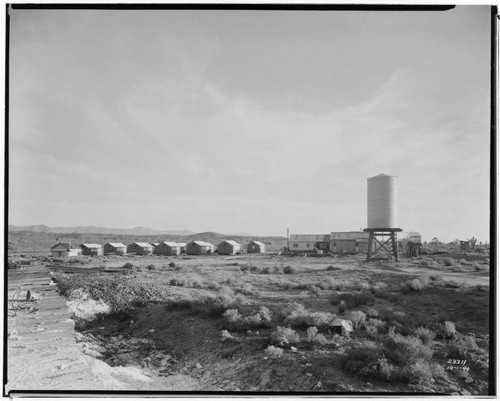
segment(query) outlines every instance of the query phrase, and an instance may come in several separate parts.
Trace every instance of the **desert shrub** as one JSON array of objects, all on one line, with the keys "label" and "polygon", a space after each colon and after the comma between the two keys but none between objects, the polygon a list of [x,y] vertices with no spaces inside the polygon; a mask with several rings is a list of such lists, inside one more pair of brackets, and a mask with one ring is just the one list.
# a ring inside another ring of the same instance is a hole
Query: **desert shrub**
[{"label": "desert shrub", "polygon": [[448,351],[447,358],[453,358],[473,360],[476,355],[480,353],[480,349],[473,335],[463,336],[458,334],[448,345]]},{"label": "desert shrub", "polygon": [[334,265],[331,265],[327,266],[326,270],[329,271],[341,270],[341,268],[333,266]]},{"label": "desert shrub", "polygon": [[373,336],[386,331],[387,325],[384,321],[374,318],[370,318],[365,322],[364,326],[368,334],[368,335]]},{"label": "desert shrub", "polygon": [[221,286],[218,282],[211,280],[213,281],[210,281],[206,282],[206,287],[209,289],[213,290],[217,290],[221,288]]},{"label": "desert shrub", "polygon": [[205,297],[202,301],[201,305],[205,311],[214,315],[219,315],[223,313],[228,309],[236,307],[242,303],[237,299],[237,298],[225,293],[218,293],[218,294]]},{"label": "desert shrub", "polygon": [[222,341],[232,340],[235,341],[240,341],[240,339],[236,337],[229,333],[230,332],[226,330],[222,330],[221,333],[221,337]]},{"label": "desert shrub", "polygon": [[286,274],[294,274],[296,273],[296,269],[289,265],[288,265],[283,268],[283,273]]},{"label": "desert shrub", "polygon": [[271,267],[269,266],[265,266],[267,267],[263,267],[261,271],[262,274],[271,274]]},{"label": "desert shrub", "polygon": [[386,289],[387,288],[387,284],[383,282],[376,282],[369,288],[370,292],[371,292],[375,295],[376,293]]},{"label": "desert shrub", "polygon": [[353,324],[355,330],[357,331],[364,322],[365,322],[366,316],[362,311],[354,311],[350,313],[350,318]]},{"label": "desert shrub", "polygon": [[372,293],[367,291],[358,292],[356,291],[352,293],[342,293],[338,295],[339,299],[343,300],[348,308],[352,308],[357,307],[364,305],[371,305],[375,303],[375,298]]},{"label": "desert shrub", "polygon": [[244,272],[249,270],[250,269],[249,265],[243,264],[245,265],[240,265],[240,271]]},{"label": "desert shrub", "polygon": [[257,297],[259,297],[261,296],[261,292],[250,284],[249,283],[245,283],[241,288],[240,292],[246,295],[253,295]]},{"label": "desert shrub", "polygon": [[299,328],[304,328],[310,326],[314,326],[324,328],[328,327],[335,318],[334,314],[326,312],[312,312],[306,309],[302,304],[297,303],[293,303],[286,307],[283,313],[284,317],[284,323],[288,324],[292,327]]},{"label": "desert shrub", "polygon": [[332,293],[329,299],[331,305],[337,305],[341,303],[341,301],[340,294],[337,292],[333,292],[335,293]]},{"label": "desert shrub", "polygon": [[282,346],[288,345],[292,345],[297,344],[300,340],[299,334],[294,331],[293,329],[285,327],[278,326],[271,335],[271,343]]},{"label": "desert shrub", "polygon": [[457,333],[456,328],[454,323],[450,321],[445,321],[442,327],[442,333],[445,337],[449,338],[454,337]]},{"label": "desert shrub", "polygon": [[378,332],[378,331],[377,327],[369,325],[365,325],[365,327],[367,334],[369,337],[373,337],[377,336]]},{"label": "desert shrub", "polygon": [[174,263],[173,261],[169,263],[168,266],[172,268],[176,267],[175,261]]},{"label": "desert shrub", "polygon": [[413,331],[414,335],[419,338],[422,342],[424,344],[431,344],[435,337],[436,337],[436,333],[434,332],[428,328],[424,327],[419,327]]},{"label": "desert shrub", "polygon": [[366,367],[377,363],[377,361],[383,357],[383,353],[381,347],[373,341],[363,341],[365,342],[355,344],[347,349],[345,356],[341,361],[343,369],[352,374],[357,374],[364,375]]},{"label": "desert shrub", "polygon": [[366,314],[368,318],[377,318],[379,315],[379,313],[377,309],[371,307],[366,310]]},{"label": "desert shrub", "polygon": [[427,288],[429,286],[430,282],[430,276],[426,274],[424,274],[416,278],[422,283],[422,284],[424,288]]},{"label": "desert shrub", "polygon": [[345,303],[341,303],[338,308],[339,313],[341,313],[341,314],[345,312],[346,310],[346,305]]},{"label": "desert shrub", "polygon": [[265,354],[272,359],[277,359],[281,357],[283,353],[283,349],[270,345],[265,349]]},{"label": "desert shrub", "polygon": [[179,265],[176,265],[174,270],[177,271],[183,271],[184,269],[184,267]]},{"label": "desert shrub", "polygon": [[219,289],[219,293],[222,294],[226,294],[231,296],[234,295],[234,290],[230,287],[226,285],[221,285]]},{"label": "desert shrub", "polygon": [[352,286],[351,287],[352,290],[362,292],[360,291],[369,290],[370,286],[368,283],[364,282],[359,282]]},{"label": "desert shrub", "polygon": [[248,314],[244,316],[236,309],[229,309],[224,312],[223,316],[225,320],[225,324],[228,328],[236,330],[247,330],[257,328],[266,328],[270,327],[272,318],[272,314],[270,310],[266,307],[262,306],[257,313],[252,314]]},{"label": "desert shrub", "polygon": [[317,282],[314,284],[315,286],[320,288],[323,290],[327,290],[334,289],[336,286],[335,280],[330,277],[328,277],[323,280],[324,281]]},{"label": "desert shrub", "polygon": [[313,286],[310,287],[310,292],[316,296],[317,297],[319,297],[321,293],[321,289],[320,288],[313,285]]},{"label": "desert shrub", "polygon": [[429,383],[432,378],[432,369],[429,368],[430,366],[429,362],[425,361],[416,361],[408,366],[402,373],[404,374],[402,378],[410,383],[415,384],[422,384]]},{"label": "desert shrub", "polygon": [[273,273],[276,274],[283,274],[283,271],[281,267],[279,266],[274,266],[273,269]]},{"label": "desert shrub", "polygon": [[328,344],[329,342],[323,334],[319,333],[318,334],[318,329],[314,326],[307,328],[307,341],[313,343],[313,344],[323,346]]},{"label": "desert shrub", "polygon": [[198,279],[195,279],[191,281],[190,284],[191,287],[201,289],[205,288],[205,286],[204,282]]},{"label": "desert shrub", "polygon": [[442,260],[446,267],[447,266],[453,266],[455,265],[455,261],[451,258],[447,257],[444,257]]},{"label": "desert shrub", "polygon": [[429,360],[432,356],[432,351],[429,345],[424,345],[419,338],[412,336],[405,336],[395,333],[390,333],[384,338],[383,345],[384,353],[388,360],[398,367],[405,367],[421,360]]},{"label": "desert shrub", "polygon": [[287,290],[290,289],[296,289],[298,288],[298,284],[290,281],[282,281],[281,283],[281,287]]},{"label": "desert shrub", "polygon": [[145,267],[149,270],[155,270],[158,268],[153,264],[149,264],[149,265]]},{"label": "desert shrub", "polygon": [[184,286],[187,284],[187,280],[185,278],[181,277],[175,277],[171,279],[170,278],[169,284],[173,286]]},{"label": "desert shrub", "polygon": [[402,286],[402,291],[403,293],[411,291],[420,291],[424,289],[424,286],[421,281],[416,278],[415,279],[409,280],[403,283]]},{"label": "desert shrub", "polygon": [[123,268],[127,269],[131,269],[135,266],[132,263],[128,262],[124,264],[123,267]]}]

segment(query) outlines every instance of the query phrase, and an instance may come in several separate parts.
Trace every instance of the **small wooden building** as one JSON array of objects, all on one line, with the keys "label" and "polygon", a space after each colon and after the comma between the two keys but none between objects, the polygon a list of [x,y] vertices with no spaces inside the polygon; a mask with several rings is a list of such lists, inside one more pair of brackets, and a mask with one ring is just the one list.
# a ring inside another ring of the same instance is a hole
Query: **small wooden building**
[{"label": "small wooden building", "polygon": [[127,247],[125,244],[121,243],[108,243],[104,244],[103,249],[104,255],[114,254],[117,255],[124,255],[127,251]]},{"label": "small wooden building", "polygon": [[353,231],[351,232],[332,232],[330,235],[330,251],[337,253],[343,252],[352,253],[367,253],[368,249],[369,232],[361,232]]},{"label": "small wooden building", "polygon": [[240,244],[232,240],[224,240],[218,244],[217,247],[217,253],[221,255],[234,255],[240,252],[241,246]]},{"label": "small wooden building", "polygon": [[212,244],[204,241],[192,241],[186,245],[186,254],[189,255],[193,255],[210,254],[214,252],[216,247]]},{"label": "small wooden building", "polygon": [[127,247],[127,253],[131,254],[142,255],[152,255],[153,251],[153,247],[151,244],[142,242],[134,242],[136,243],[129,244]]},{"label": "small wooden building", "polygon": [[[325,234],[291,234],[289,241],[289,246],[291,251],[306,253],[311,252],[315,249],[319,249],[317,245],[325,242]],[[327,246],[320,248],[325,251]]]},{"label": "small wooden building", "polygon": [[79,248],[70,248],[70,244],[68,243],[58,243],[51,248],[51,252],[53,257],[61,258],[72,257],[78,256],[82,254],[82,250]]},{"label": "small wooden building", "polygon": [[180,247],[178,243],[164,241],[155,247],[153,253],[159,255],[166,255],[170,256],[179,255],[180,253]]},{"label": "small wooden building", "polygon": [[186,252],[186,245],[188,244],[184,243],[176,243],[179,245],[180,249],[180,254],[185,254]]},{"label": "small wooden building", "polygon": [[266,248],[265,244],[259,241],[252,240],[247,246],[247,253],[264,253],[266,252]]},{"label": "small wooden building", "polygon": [[470,242],[465,240],[459,240],[460,248],[460,250],[466,250],[464,251],[470,250]]},{"label": "small wooden building", "polygon": [[92,256],[98,256],[103,255],[103,246],[99,244],[81,244],[80,247],[82,249],[82,253],[83,255]]}]

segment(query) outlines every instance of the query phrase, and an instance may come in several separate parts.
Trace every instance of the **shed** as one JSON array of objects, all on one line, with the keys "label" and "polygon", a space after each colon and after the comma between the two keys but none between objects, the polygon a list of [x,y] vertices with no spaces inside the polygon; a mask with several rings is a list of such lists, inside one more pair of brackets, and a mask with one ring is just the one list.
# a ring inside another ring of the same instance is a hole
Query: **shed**
[{"label": "shed", "polygon": [[193,240],[195,241],[192,241],[186,245],[186,254],[191,255],[210,254],[214,252],[215,248],[213,244],[203,241],[199,241]]},{"label": "shed", "polygon": [[180,247],[178,243],[164,241],[155,247],[153,253],[159,255],[166,255],[170,256],[175,255],[179,255],[180,253]]},{"label": "shed", "polygon": [[181,254],[185,254],[186,252],[186,245],[188,244],[184,243],[176,243],[178,244],[180,248],[180,252]]},{"label": "shed", "polygon": [[249,242],[249,243],[247,246],[247,253],[264,253],[266,252],[266,248],[265,244],[259,241],[253,240]]},{"label": "shed", "polygon": [[366,253],[368,250],[368,246],[369,232],[354,231],[349,232],[332,232],[330,235],[330,250],[333,252],[355,252]]},{"label": "shed", "polygon": [[51,248],[52,256],[55,257],[65,258],[66,257],[73,257],[78,256],[82,254],[82,250],[79,248],[70,248],[70,244],[68,243],[58,243]]},{"label": "shed", "polygon": [[234,255],[239,252],[241,248],[240,244],[232,240],[222,240],[217,246],[217,250],[218,254],[227,255]]},{"label": "shed", "polygon": [[127,253],[139,255],[151,255],[153,252],[153,247],[151,244],[142,242],[135,242],[133,243],[128,245],[127,248]]},{"label": "shed", "polygon": [[[317,249],[317,244],[325,243],[325,237],[329,235],[321,234],[291,234],[289,241],[290,251],[301,252],[312,252],[316,247]],[[326,245],[324,248],[320,248],[325,251]]]},{"label": "shed", "polygon": [[121,243],[105,243],[103,247],[103,251],[105,255],[111,254],[120,255],[124,255],[127,251],[127,247],[125,244]]},{"label": "shed", "polygon": [[103,255],[103,246],[99,244],[81,244],[80,247],[82,249],[82,253],[83,255],[96,256]]},{"label": "shed", "polygon": [[465,240],[459,240],[460,246],[460,250],[469,250],[470,248],[470,242]]}]

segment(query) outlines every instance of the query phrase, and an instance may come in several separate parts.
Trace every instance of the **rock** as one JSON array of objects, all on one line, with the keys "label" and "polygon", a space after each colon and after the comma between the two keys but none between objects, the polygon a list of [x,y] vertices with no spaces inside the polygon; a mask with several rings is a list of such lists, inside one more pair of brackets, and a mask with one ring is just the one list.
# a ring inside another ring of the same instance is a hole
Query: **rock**
[{"label": "rock", "polygon": [[291,349],[293,352],[297,352],[298,351],[296,347],[292,346],[291,345]]},{"label": "rock", "polygon": [[321,381],[318,381],[318,383],[316,385],[317,388],[321,389],[322,387],[322,385]]},{"label": "rock", "polygon": [[468,376],[465,380],[465,383],[471,383],[475,380],[471,379],[473,378],[469,376],[469,378]]},{"label": "rock", "polygon": [[470,396],[471,394],[470,392],[464,389],[462,389],[460,393],[461,395],[465,395]]},{"label": "rock", "polygon": [[155,332],[155,329],[150,329],[149,331],[150,333]]},{"label": "rock", "polygon": [[196,363],[196,368],[198,369],[202,369],[202,365],[198,363]]},{"label": "rock", "polygon": [[310,377],[312,376],[312,373],[308,372],[305,374]]}]

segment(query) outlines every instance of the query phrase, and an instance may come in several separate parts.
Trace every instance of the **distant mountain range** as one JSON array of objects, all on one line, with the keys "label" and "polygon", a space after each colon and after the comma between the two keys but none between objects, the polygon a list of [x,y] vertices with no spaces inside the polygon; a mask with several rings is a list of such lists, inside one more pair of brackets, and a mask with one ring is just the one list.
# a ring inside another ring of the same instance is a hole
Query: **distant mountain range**
[{"label": "distant mountain range", "polygon": [[13,232],[18,231],[25,231],[51,233],[68,233],[97,234],[116,234],[139,235],[179,235],[186,236],[195,234],[194,232],[187,230],[158,230],[140,226],[128,229],[118,228],[109,228],[98,226],[87,226],[65,227],[51,227],[44,225],[21,226],[9,225],[8,229]]}]

